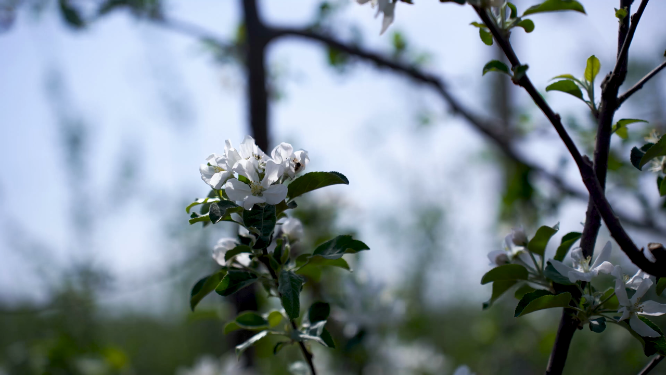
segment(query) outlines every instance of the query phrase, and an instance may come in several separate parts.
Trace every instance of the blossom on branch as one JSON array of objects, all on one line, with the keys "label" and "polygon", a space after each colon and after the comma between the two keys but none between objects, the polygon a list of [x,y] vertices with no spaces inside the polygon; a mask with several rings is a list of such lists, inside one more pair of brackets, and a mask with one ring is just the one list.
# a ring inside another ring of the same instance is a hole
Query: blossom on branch
[{"label": "blossom on branch", "polygon": [[238,161],[233,170],[240,175],[246,177],[249,183],[243,182],[238,179],[230,179],[224,186],[226,193],[230,200],[234,201],[242,205],[245,209],[250,210],[256,204],[267,203],[275,206],[286,198],[288,190],[287,186],[280,184],[275,184],[284,171],[284,167],[276,163],[272,160],[268,160],[265,164],[264,176],[260,179],[260,172],[252,159]]},{"label": "blossom on branch", "polygon": [[569,280],[573,283],[577,281],[582,281],[589,282],[600,273],[611,274],[613,271],[613,266],[609,261],[612,247],[610,241],[608,241],[592,265],[590,265],[591,257],[584,257],[581,248],[577,248],[572,251],[571,256],[573,263],[573,267],[568,266],[557,260],[550,260],[550,262],[557,271],[564,276],[568,276]]},{"label": "blossom on branch", "polygon": [[639,315],[654,316],[660,316],[666,314],[666,304],[661,304],[654,301],[646,301],[641,303],[641,299],[654,283],[648,278],[639,278],[634,281],[637,286],[636,291],[633,296],[629,299],[626,289],[626,285],[621,275],[621,270],[618,265],[613,273],[621,276],[616,278],[615,292],[620,305],[618,313],[622,314],[620,321],[628,319],[630,327],[637,333],[644,337],[660,337],[659,333],[651,328],[637,316]]},{"label": "blossom on branch", "polygon": [[394,19],[395,7],[398,1],[399,0],[357,0],[357,3],[362,4],[370,2],[373,8],[377,6],[377,12],[375,16],[376,18],[381,14],[383,14],[382,28],[380,34],[381,36],[393,22]]}]

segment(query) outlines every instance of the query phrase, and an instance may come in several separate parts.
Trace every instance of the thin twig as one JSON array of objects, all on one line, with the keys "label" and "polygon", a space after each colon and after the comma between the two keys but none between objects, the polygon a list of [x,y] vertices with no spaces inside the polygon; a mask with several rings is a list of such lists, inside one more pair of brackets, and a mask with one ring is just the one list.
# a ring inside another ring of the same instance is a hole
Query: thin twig
[{"label": "thin twig", "polygon": [[618,107],[632,95],[643,87],[648,81],[659,73],[662,69],[666,68],[666,61],[665,61],[650,72],[626,92],[618,97],[617,103]]},{"label": "thin twig", "polygon": [[665,357],[661,355],[657,355],[647,364],[645,368],[644,367],[638,375],[645,375],[651,372],[664,358]]},{"label": "thin twig", "polygon": [[634,36],[636,30],[641,17],[649,1],[650,0],[642,0],[635,14],[631,16],[630,26],[619,53],[617,59],[613,74],[615,76],[624,64],[625,65],[628,58],[628,52]]}]

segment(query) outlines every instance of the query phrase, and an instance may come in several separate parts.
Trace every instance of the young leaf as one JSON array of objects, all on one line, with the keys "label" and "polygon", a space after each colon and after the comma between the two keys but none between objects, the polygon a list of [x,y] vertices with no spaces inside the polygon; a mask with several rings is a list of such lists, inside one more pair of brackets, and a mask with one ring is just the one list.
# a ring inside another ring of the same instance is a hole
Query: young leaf
[{"label": "young leaf", "polygon": [[198,222],[202,222],[207,223],[205,222],[210,222],[210,218],[208,214],[202,215],[196,214],[198,213],[193,212],[190,217],[189,222],[190,224],[194,224]]},{"label": "young leaf", "polygon": [[320,245],[314,250],[313,255],[317,255],[327,259],[337,259],[342,257],[342,255],[349,253],[356,253],[365,250],[369,250],[369,247],[364,243],[360,241],[352,239],[352,236],[348,235],[340,235]]},{"label": "young leaf", "polygon": [[550,239],[559,229],[559,223],[553,227],[542,226],[538,229],[535,235],[529,242],[527,246],[529,251],[542,257],[544,256],[545,249]]},{"label": "young leaf", "polygon": [[492,60],[485,65],[483,69],[483,74],[481,75],[484,75],[489,72],[494,72],[492,71],[504,73],[510,76],[510,71],[507,65],[498,60]]},{"label": "young leaf", "polygon": [[664,291],[666,288],[666,278],[663,278],[663,277],[659,279],[657,283],[656,290],[657,295],[661,295]]},{"label": "young leaf", "polygon": [[286,312],[290,319],[297,319],[300,314],[300,301],[299,297],[303,283],[306,281],[300,276],[291,271],[283,270],[279,276],[279,284],[278,291],[279,291],[282,304]]},{"label": "young leaf", "polygon": [[323,302],[314,302],[310,307],[308,311],[308,319],[311,324],[317,323],[318,322],[327,320],[330,314],[330,304]]},{"label": "young leaf", "polygon": [[606,320],[603,316],[599,318],[593,319],[590,320],[589,327],[591,331],[597,333],[601,333],[605,330],[606,326]]},{"label": "young leaf", "polygon": [[568,276],[562,275],[554,268],[550,262],[548,262],[546,267],[545,268],[544,272],[544,276],[549,279],[555,283],[563,285],[572,285],[574,284],[570,282]]},{"label": "young leaf", "polygon": [[523,296],[527,294],[535,291],[536,289],[525,283],[519,288],[515,291],[514,296],[515,298],[519,300],[523,298]]},{"label": "young leaf", "polygon": [[577,240],[581,238],[582,234],[579,232],[571,232],[562,237],[560,246],[557,249],[554,259],[558,261],[563,261],[571,247]]},{"label": "young leaf", "polygon": [[190,213],[191,208],[192,208],[198,205],[205,204],[211,202],[216,202],[220,200],[219,198],[215,198],[205,197],[207,198],[197,199],[186,207],[186,211],[189,215]]},{"label": "young leaf", "polygon": [[479,28],[479,34],[480,38],[484,44],[489,45],[489,46],[493,44],[493,39],[492,34],[485,29],[483,28]]},{"label": "young leaf", "polygon": [[291,344],[293,342],[287,341],[281,341],[277,343],[276,344],[273,350],[273,354],[275,355],[286,346]]},{"label": "young leaf", "polygon": [[645,153],[640,160],[639,165],[640,169],[651,160],[657,157],[664,156],[666,155],[666,137],[661,137],[658,142],[645,151]]},{"label": "young leaf", "polygon": [[484,285],[488,283],[497,281],[502,280],[528,280],[528,273],[527,269],[523,266],[518,264],[508,264],[506,265],[502,265],[494,268],[488,272],[482,277],[481,284]]},{"label": "young leaf", "polygon": [[472,22],[469,24],[478,28],[488,29],[486,28],[488,28],[485,24],[476,22]]},{"label": "young leaf", "polygon": [[534,30],[535,26],[533,21],[529,19],[524,19],[522,20],[516,24],[517,27],[521,27],[524,29],[526,33],[530,33]]},{"label": "young leaf", "polygon": [[235,321],[241,328],[248,329],[256,329],[254,330],[264,329],[268,328],[269,324],[268,320],[263,317],[259,314],[253,311],[246,311],[241,313],[236,317]]},{"label": "young leaf", "polygon": [[582,93],[579,87],[575,83],[570,80],[562,80],[553,83],[546,87],[546,91],[560,91],[574,96],[584,101]]},{"label": "young leaf", "polygon": [[483,303],[483,310],[487,309],[509,289],[514,286],[518,282],[515,280],[501,280],[493,283],[492,289],[492,293],[491,297],[488,301]]},{"label": "young leaf", "polygon": [[267,322],[268,320],[269,327],[273,328],[277,326],[282,320],[284,317],[282,313],[278,311],[271,311],[266,317]]},{"label": "young leaf", "polygon": [[642,159],[646,152],[647,151],[655,144],[652,143],[647,143],[640,148],[635,147],[632,148],[630,156],[630,160],[633,166],[638,169],[642,171],[642,165],[640,164]]},{"label": "young leaf", "polygon": [[571,294],[567,292],[555,295],[546,290],[538,290],[536,291],[525,295],[519,302],[516,308],[514,316],[517,317],[523,316],[532,312],[551,308],[568,307],[571,299]]},{"label": "young leaf", "polygon": [[615,10],[615,16],[621,21],[626,17],[628,13],[626,8],[619,8],[621,9],[614,8]]},{"label": "young leaf", "polygon": [[613,126],[612,131],[613,132],[614,132],[623,139],[628,139],[627,125],[634,123],[641,122],[646,122],[647,124],[647,121],[638,119],[621,119]]},{"label": "young leaf", "polygon": [[593,85],[594,81],[600,70],[600,62],[597,57],[593,55],[588,58],[586,67],[584,75],[585,80],[591,85]]},{"label": "young leaf", "polygon": [[266,248],[270,243],[277,219],[276,216],[276,206],[267,204],[264,206],[254,205],[253,210],[244,210],[242,215],[243,217],[243,221],[247,229],[255,228],[260,232],[254,247],[256,249]]},{"label": "young leaf", "polygon": [[239,212],[243,209],[231,201],[222,200],[211,204],[209,208],[209,214],[211,223],[215,224],[224,219],[225,216],[229,215],[233,212]]},{"label": "young leaf", "polygon": [[232,249],[227,251],[224,256],[225,262],[228,261],[235,256],[242,253],[252,253],[252,249],[248,246],[244,245],[239,245]]},{"label": "young leaf", "polygon": [[512,3],[511,2],[507,2],[506,4],[509,8],[511,10],[509,18],[512,19],[518,18],[517,17],[517,10],[516,6]]},{"label": "young leaf", "polygon": [[666,183],[664,183],[664,179],[665,180],[662,176],[658,176],[657,179],[657,185],[660,195],[661,196],[662,196],[666,195]]},{"label": "young leaf", "polygon": [[527,15],[538,13],[548,12],[563,11],[576,11],[585,14],[585,10],[583,6],[578,2],[574,0],[547,0],[542,3],[529,8],[524,12],[523,17]]},{"label": "young leaf", "polygon": [[246,349],[253,345],[260,340],[267,336],[270,332],[268,331],[262,331],[249,339],[235,348],[235,349],[237,357],[238,359]]},{"label": "young leaf", "polygon": [[343,174],[336,172],[309,172],[296,179],[288,185],[288,191],[287,198],[291,200],[301,195],[320,188],[338,184],[344,184],[348,185],[349,183],[348,179]]},{"label": "young leaf", "polygon": [[239,270],[234,270],[230,269],[215,289],[216,293],[217,293],[223,296],[228,296],[233,294],[239,290],[252,284],[257,281],[258,281],[258,277],[253,273],[248,272]]},{"label": "young leaf", "polygon": [[322,340],[323,340],[327,347],[334,349],[336,346],[335,347],[335,342],[332,337],[329,331],[325,328],[324,328],[320,336]]},{"label": "young leaf", "polygon": [[241,329],[241,327],[235,322],[237,321],[231,321],[224,326],[224,334],[226,335],[230,333]]},{"label": "young leaf", "polygon": [[197,282],[194,286],[191,291],[190,304],[191,309],[193,312],[196,306],[203,298],[214,290],[221,281],[226,274],[227,270],[224,270],[203,278]]}]

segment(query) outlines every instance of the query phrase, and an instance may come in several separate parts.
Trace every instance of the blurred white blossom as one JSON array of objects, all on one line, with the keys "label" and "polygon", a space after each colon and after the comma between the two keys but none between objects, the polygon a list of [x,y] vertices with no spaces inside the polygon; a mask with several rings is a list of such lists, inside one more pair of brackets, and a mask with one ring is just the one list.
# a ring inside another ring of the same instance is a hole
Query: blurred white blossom
[{"label": "blurred white blossom", "polygon": [[571,256],[573,263],[573,267],[568,266],[557,260],[550,260],[551,263],[558,272],[564,276],[567,276],[572,283],[579,281],[584,281],[589,282],[600,273],[611,274],[613,271],[613,266],[609,261],[612,247],[610,241],[608,241],[592,265],[590,265],[591,257],[584,257],[581,248],[577,248],[573,250]]}]

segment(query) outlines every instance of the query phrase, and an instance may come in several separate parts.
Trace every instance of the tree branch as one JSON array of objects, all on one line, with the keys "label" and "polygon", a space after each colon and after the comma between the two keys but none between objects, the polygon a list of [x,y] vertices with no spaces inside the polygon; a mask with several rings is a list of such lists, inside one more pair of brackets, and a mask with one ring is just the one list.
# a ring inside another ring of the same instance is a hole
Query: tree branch
[{"label": "tree branch", "polygon": [[626,92],[618,97],[617,104],[618,107],[622,105],[625,101],[635,93],[641,89],[647,82],[655,76],[662,70],[666,67],[666,61],[665,61],[650,72]]},{"label": "tree branch", "polygon": [[[666,260],[657,258],[657,262],[653,263],[648,260],[633,242],[622,226],[619,220],[615,215],[611,206],[607,200],[603,189],[597,178],[591,162],[587,157],[583,157],[561,122],[560,116],[555,113],[535,88],[526,73],[517,81],[520,86],[524,87],[535,103],[548,118],[570,153],[579,169],[583,181],[596,207],[614,239],[632,262],[649,274],[660,277],[666,277],[666,268],[663,264]],[[509,43],[502,35],[497,27],[484,9],[474,6],[476,11],[489,29],[511,63],[514,68],[521,65],[513,49]]]},{"label": "tree branch", "polygon": [[665,357],[661,355],[657,355],[650,361],[646,367],[642,369],[640,373],[637,375],[646,375],[652,371],[664,358]]}]

